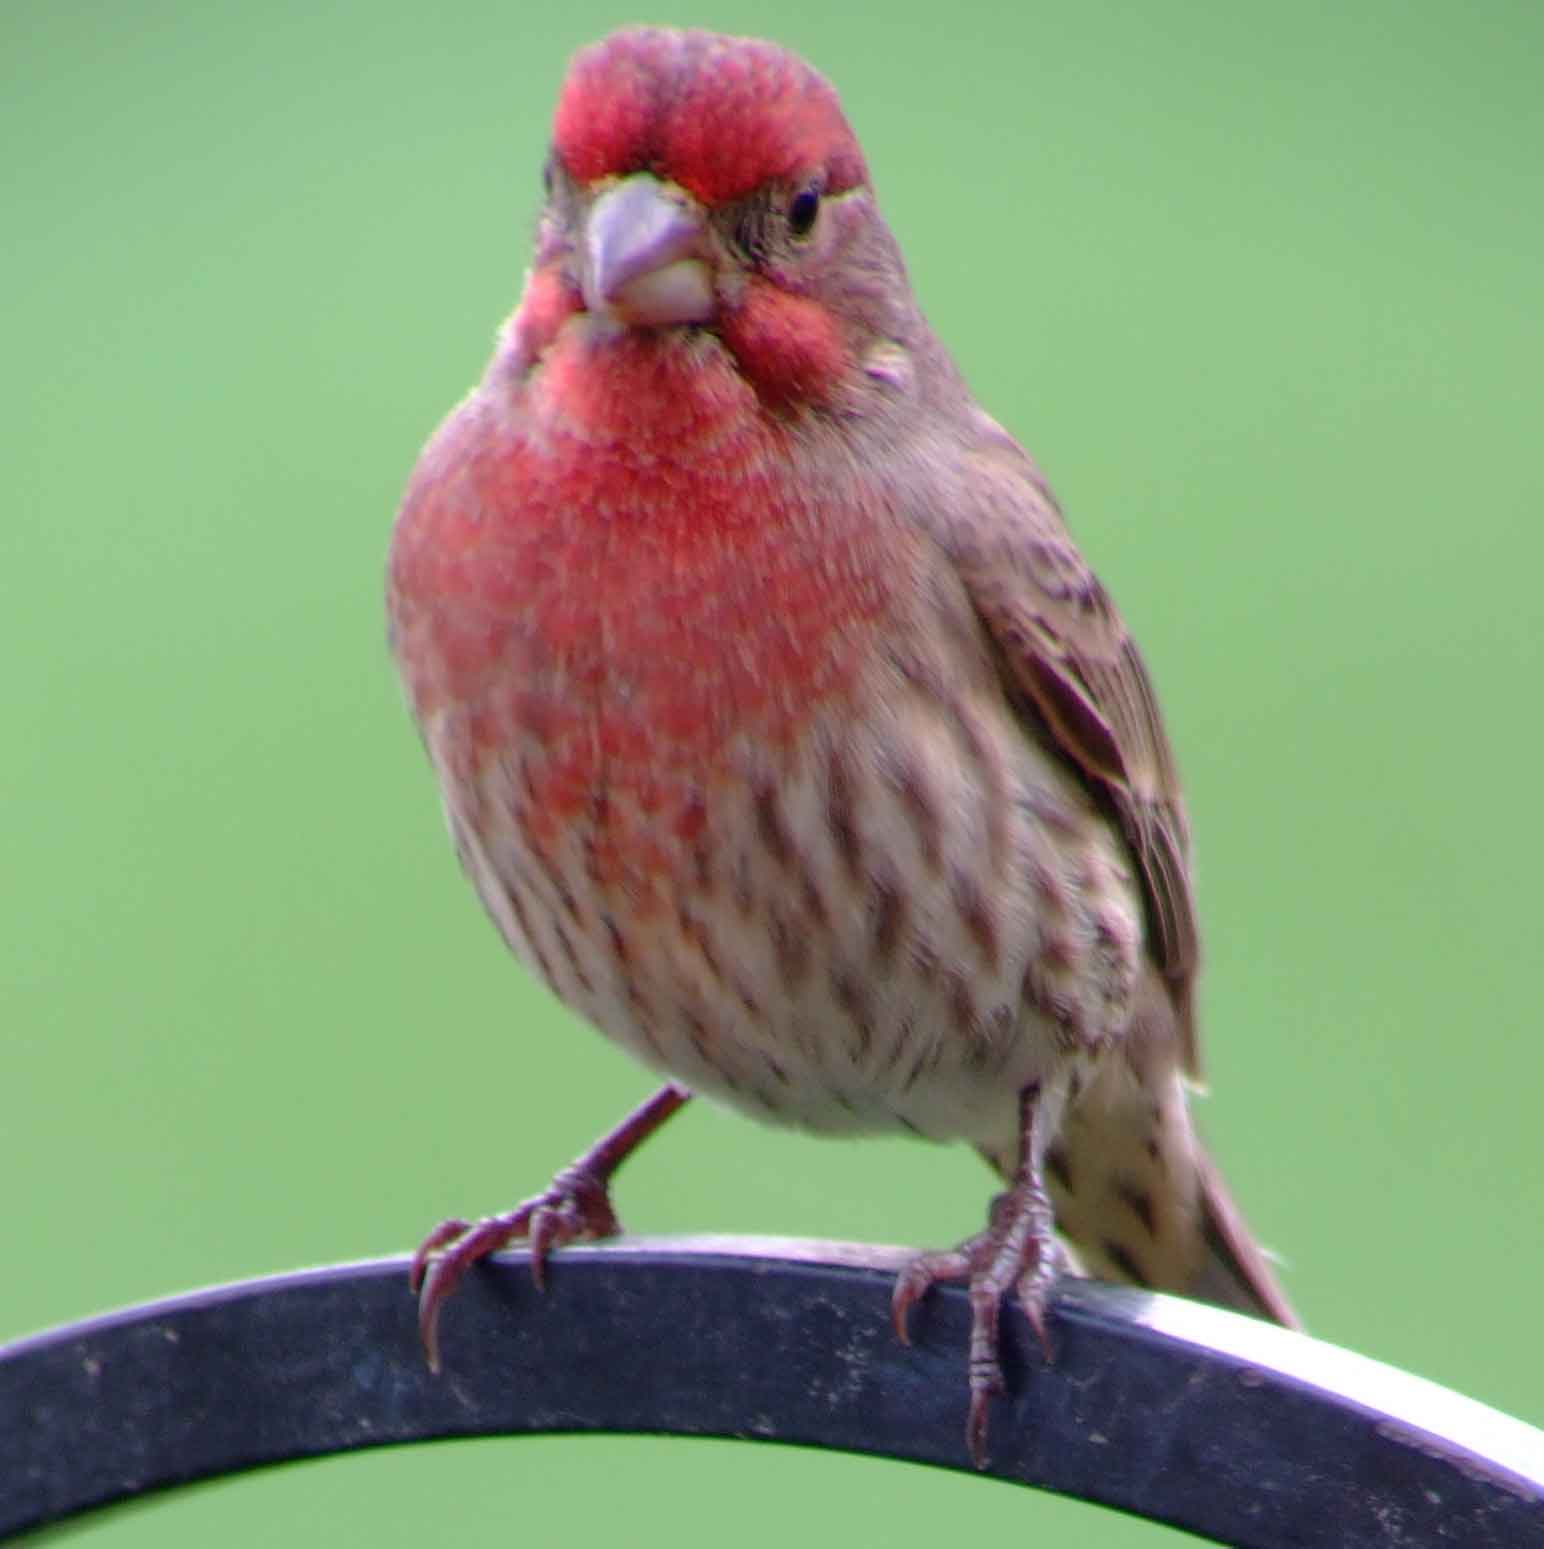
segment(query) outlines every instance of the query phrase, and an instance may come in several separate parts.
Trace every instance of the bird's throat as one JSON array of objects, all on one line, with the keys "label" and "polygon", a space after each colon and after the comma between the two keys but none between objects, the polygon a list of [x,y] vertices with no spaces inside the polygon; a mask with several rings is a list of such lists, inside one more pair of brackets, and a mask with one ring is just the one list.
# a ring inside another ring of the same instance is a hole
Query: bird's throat
[{"label": "bird's throat", "polygon": [[435,490],[410,519],[417,528],[443,527],[423,548],[458,560],[404,573],[410,608],[424,616],[440,668],[428,677],[455,707],[440,725],[465,729],[466,745],[442,751],[460,765],[517,750],[523,767],[521,804],[532,822],[559,830],[600,811],[629,871],[645,865],[661,841],[688,834],[714,785],[745,778],[737,749],[792,747],[824,702],[849,692],[874,659],[899,582],[874,535],[885,514],[873,492],[857,482],[816,478],[806,464],[798,430],[767,415],[718,342],[636,329],[607,339],[573,319],[549,351],[515,422],[471,401],[464,435],[481,446],[462,448],[453,459],[476,487],[452,489],[458,508],[482,513],[476,527],[433,510]]}]

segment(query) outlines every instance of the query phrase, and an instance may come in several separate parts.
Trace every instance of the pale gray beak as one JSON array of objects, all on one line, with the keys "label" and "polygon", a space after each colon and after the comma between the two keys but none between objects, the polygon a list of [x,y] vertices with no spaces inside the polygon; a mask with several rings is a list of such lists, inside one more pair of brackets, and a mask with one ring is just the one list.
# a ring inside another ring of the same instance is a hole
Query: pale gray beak
[{"label": "pale gray beak", "polygon": [[590,211],[585,233],[585,267],[583,292],[587,309],[631,325],[663,325],[707,322],[715,310],[711,270],[707,261],[703,212],[687,194],[645,172],[621,181],[598,198]]}]

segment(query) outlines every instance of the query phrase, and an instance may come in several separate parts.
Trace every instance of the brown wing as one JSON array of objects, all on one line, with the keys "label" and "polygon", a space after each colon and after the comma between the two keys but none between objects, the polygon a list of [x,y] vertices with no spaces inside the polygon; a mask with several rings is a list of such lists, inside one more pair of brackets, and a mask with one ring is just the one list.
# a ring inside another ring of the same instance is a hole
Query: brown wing
[{"label": "brown wing", "polygon": [[1008,435],[983,415],[983,435],[971,459],[967,486],[986,496],[955,530],[933,522],[934,537],[949,551],[982,620],[1001,651],[1011,680],[1041,714],[1061,749],[1108,798],[1139,864],[1156,959],[1179,1011],[1186,1071],[1199,1077],[1199,1059],[1191,1006],[1191,988],[1199,957],[1198,930],[1190,875],[1188,829],[1179,781],[1148,673],[1117,609],[1069,537],[1054,500],[1034,464]]}]

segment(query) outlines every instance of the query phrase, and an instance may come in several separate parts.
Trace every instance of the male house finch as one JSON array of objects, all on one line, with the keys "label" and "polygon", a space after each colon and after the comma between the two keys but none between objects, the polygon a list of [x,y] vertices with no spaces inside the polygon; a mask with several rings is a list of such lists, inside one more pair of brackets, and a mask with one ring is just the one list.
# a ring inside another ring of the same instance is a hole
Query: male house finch
[{"label": "male house finch", "polygon": [[1036,464],[979,408],[921,314],[834,90],[803,61],[767,42],[653,28],[621,31],[576,56],[558,101],[534,266],[484,377],[421,454],[394,530],[387,587],[391,643],[441,788],[458,857],[507,943],[561,998],[670,1082],[537,1197],[498,1218],[443,1223],[420,1247],[421,1327],[433,1363],[439,1307],[469,1264],[516,1237],[530,1236],[537,1267],[552,1246],[618,1231],[606,1189],[619,1162],[696,1091],[769,1121],[829,1134],[899,1131],[973,1143],[1008,1181],[982,1233],[951,1253],[921,1254],[896,1284],[895,1321],[938,1279],[968,1280],[973,1311],[968,1442],[981,1460],[1002,1296],[1011,1289],[1036,1328],[1059,1262],[1057,1225],[1091,1269],[1292,1321],[1290,1309],[1195,1136],[1184,1081],[1198,1069],[1192,1006],[1198,937],[1180,788],[1146,669],[1114,606],[1075,548]]}]

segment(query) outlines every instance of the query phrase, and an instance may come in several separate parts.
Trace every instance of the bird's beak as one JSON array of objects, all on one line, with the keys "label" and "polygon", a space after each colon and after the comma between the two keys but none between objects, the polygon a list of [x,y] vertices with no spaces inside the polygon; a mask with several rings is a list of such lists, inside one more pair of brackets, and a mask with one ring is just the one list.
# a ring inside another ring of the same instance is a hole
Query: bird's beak
[{"label": "bird's beak", "polygon": [[712,272],[706,259],[705,224],[702,210],[687,194],[645,172],[624,179],[598,197],[590,211],[585,231],[585,266],[583,292],[587,310],[632,325],[665,325],[706,322],[715,310]]}]

